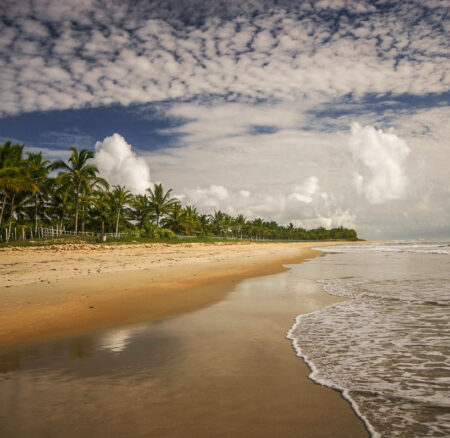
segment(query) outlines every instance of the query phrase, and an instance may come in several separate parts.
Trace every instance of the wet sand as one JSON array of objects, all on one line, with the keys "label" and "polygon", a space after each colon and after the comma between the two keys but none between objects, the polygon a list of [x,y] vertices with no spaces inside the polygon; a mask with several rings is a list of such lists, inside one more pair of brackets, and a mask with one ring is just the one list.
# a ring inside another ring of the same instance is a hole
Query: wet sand
[{"label": "wet sand", "polygon": [[[302,361],[296,357],[285,335],[297,314],[313,311],[338,300],[326,294],[313,282],[295,274],[295,265],[292,270],[273,275],[247,279],[236,284],[230,293],[230,283],[224,283],[217,296],[212,289],[210,302],[197,303],[186,313],[172,311],[151,322],[100,330],[21,348],[10,348],[0,356],[0,435],[7,437],[81,436],[116,437],[362,437],[368,436],[362,424],[339,393],[317,385],[307,379],[309,371]],[[279,261],[270,265],[275,270],[282,270]],[[206,283],[201,295],[209,292]]]},{"label": "wet sand", "polygon": [[193,310],[220,300],[231,290],[234,284],[242,279],[284,271],[283,263],[296,263],[319,253],[310,247],[327,244],[324,242],[310,243],[246,243],[242,244],[130,245],[111,247],[104,247],[97,245],[84,245],[72,247],[36,248],[17,250],[10,249],[0,251],[0,348],[107,327],[153,319]]}]

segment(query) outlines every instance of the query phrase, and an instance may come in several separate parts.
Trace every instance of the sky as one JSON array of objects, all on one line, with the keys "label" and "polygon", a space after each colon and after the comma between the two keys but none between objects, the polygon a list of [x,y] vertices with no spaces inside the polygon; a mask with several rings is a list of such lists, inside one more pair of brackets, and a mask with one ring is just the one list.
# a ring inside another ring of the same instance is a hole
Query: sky
[{"label": "sky", "polygon": [[77,0],[1,0],[0,13],[0,142],[12,140],[26,145],[28,151],[42,150],[49,158],[66,158],[68,146],[92,149],[101,174],[113,184],[126,184],[135,194],[160,181],[186,204],[194,203],[205,214],[217,210],[307,227],[354,226],[361,237],[372,239],[438,238],[450,236],[450,215],[449,0],[360,1],[344,0],[249,0],[245,2],[230,0]]}]

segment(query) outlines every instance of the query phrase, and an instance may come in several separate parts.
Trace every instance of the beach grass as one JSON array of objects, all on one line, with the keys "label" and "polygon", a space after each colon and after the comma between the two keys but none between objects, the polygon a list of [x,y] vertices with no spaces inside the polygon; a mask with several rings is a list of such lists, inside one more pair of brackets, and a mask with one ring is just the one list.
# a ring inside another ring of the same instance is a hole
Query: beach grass
[{"label": "beach grass", "polygon": [[[250,240],[223,239],[205,236],[205,237],[188,236],[181,238],[177,237],[171,238],[162,238],[140,237],[133,236],[113,237],[109,237],[104,243],[97,236],[61,236],[48,239],[22,240],[0,243],[0,248],[25,247],[43,247],[56,245],[79,244],[92,244],[105,246],[114,245],[147,244],[160,243],[171,244],[171,245],[191,243],[206,243],[213,244],[217,243],[224,244],[232,244],[236,242],[250,242]],[[259,241],[253,241],[254,244]]]},{"label": "beach grass", "polygon": [[[258,243],[262,244],[270,242],[292,243],[294,241],[284,240],[260,240],[240,239],[220,238],[213,236],[190,236],[166,238],[142,237],[132,236],[112,237],[108,236],[107,241],[102,241],[98,236],[62,236],[50,238],[30,240],[21,240],[6,242],[0,242],[0,248],[50,247],[57,245],[84,245],[84,244],[105,246],[118,245],[149,244],[155,244],[159,243],[173,245],[192,243],[217,244],[223,245],[230,244]],[[313,241],[303,241],[306,242],[320,242],[323,240],[315,240]],[[331,241],[329,238],[324,241]],[[357,239],[357,241],[362,241],[362,239]]]}]

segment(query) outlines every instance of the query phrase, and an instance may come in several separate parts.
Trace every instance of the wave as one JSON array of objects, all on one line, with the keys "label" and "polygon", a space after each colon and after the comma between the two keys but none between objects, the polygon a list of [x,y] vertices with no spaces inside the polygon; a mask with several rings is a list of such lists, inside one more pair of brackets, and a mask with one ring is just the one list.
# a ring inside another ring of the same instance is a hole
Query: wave
[{"label": "wave", "polygon": [[337,385],[333,382],[321,377],[319,370],[311,359],[303,351],[300,345],[299,339],[296,338],[295,331],[302,318],[313,313],[318,313],[322,311],[321,310],[304,315],[298,315],[292,328],[287,333],[285,337],[291,341],[295,352],[298,357],[302,358],[309,368],[310,368],[311,372],[308,377],[316,383],[333,389],[340,392],[345,399],[349,402],[353,410],[356,414],[363,422],[371,437],[375,438],[379,438],[381,435],[377,433],[367,418],[361,412],[357,403],[350,395],[350,391]]},{"label": "wave", "polygon": [[[297,316],[294,324],[287,334],[287,338],[291,340],[296,354],[304,360],[311,370],[310,378],[315,382],[341,392],[364,423],[372,437],[435,436],[450,436],[450,362],[446,340],[450,339],[450,329],[448,325],[448,307],[450,303],[450,284],[446,268],[447,263],[436,255],[427,256],[426,261],[414,259],[419,265],[429,263],[431,274],[411,276],[410,269],[414,271],[407,254],[402,255],[402,263],[395,254],[387,257],[370,250],[370,263],[376,263],[377,278],[364,278],[359,247],[355,252],[355,259],[345,255],[345,264],[339,254],[333,255],[334,260],[339,260],[340,269],[346,266],[347,271],[358,261],[359,276],[351,275],[319,281],[326,293],[349,299],[312,313]],[[379,277],[396,263],[395,269],[386,274],[384,279]],[[367,276],[373,275],[374,270],[367,269]],[[397,278],[388,278],[393,272],[397,272]]]},{"label": "wave", "polygon": [[386,243],[373,243],[353,245],[328,246],[313,248],[319,250],[326,252],[340,253],[357,252],[377,252],[400,253],[431,254],[442,255],[450,255],[450,244],[446,243],[441,243],[429,242],[425,243],[403,242],[396,242]]}]

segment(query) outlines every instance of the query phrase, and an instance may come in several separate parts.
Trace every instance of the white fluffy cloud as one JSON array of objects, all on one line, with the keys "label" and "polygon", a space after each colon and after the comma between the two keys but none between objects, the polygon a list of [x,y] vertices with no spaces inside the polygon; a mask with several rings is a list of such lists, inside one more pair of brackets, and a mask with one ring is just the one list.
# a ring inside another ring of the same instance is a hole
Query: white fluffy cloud
[{"label": "white fluffy cloud", "polygon": [[223,201],[229,199],[229,193],[227,188],[221,185],[215,185],[213,184],[206,188],[185,189],[182,198],[187,204],[195,204],[199,208],[204,211],[211,211],[211,209],[219,209]]},{"label": "white fluffy cloud", "polygon": [[407,179],[405,172],[405,162],[410,150],[405,141],[392,132],[385,132],[378,130],[371,126],[362,127],[358,123],[354,123],[351,128],[351,132],[350,145],[355,162],[360,166],[360,170],[355,173],[355,180],[358,191],[364,194],[370,202],[375,204],[386,201],[400,199],[406,195]]},{"label": "white fluffy cloud", "polygon": [[311,176],[305,180],[302,184],[296,186],[294,192],[290,194],[290,198],[294,199],[301,202],[308,204],[312,202],[313,196],[317,191],[319,187],[319,180],[316,176]]},{"label": "white fluffy cloud", "polygon": [[121,135],[116,133],[111,136],[106,138],[102,141],[98,141],[95,146],[95,155],[94,160],[100,172],[100,176],[104,178],[113,185],[124,185],[132,192],[138,194],[143,194],[147,188],[151,187],[150,172],[150,168],[144,157],[136,155],[132,148]]},{"label": "white fluffy cloud", "polygon": [[[122,137],[117,134],[97,143],[96,162],[109,163],[106,168],[113,183],[132,185],[127,178],[136,176],[137,162],[148,169],[147,163],[152,162],[152,177],[163,182],[166,188],[172,187],[184,204],[195,204],[202,213],[211,214],[216,208],[233,215],[242,213],[250,219],[259,217],[285,224],[290,223],[307,228],[320,226],[331,227],[339,226],[356,227],[362,237],[374,238],[423,235],[433,222],[435,230],[446,230],[450,219],[450,194],[444,182],[449,180],[446,165],[450,156],[437,146],[448,137],[436,139],[435,156],[430,153],[430,141],[421,142],[408,139],[409,146],[396,134],[366,126],[354,125],[353,130],[346,133],[330,132],[307,132],[287,126],[284,130],[280,125],[276,132],[249,134],[240,120],[239,134],[215,136],[210,114],[202,120],[203,109],[198,112],[191,106],[191,118],[179,145],[166,150],[147,153],[145,157],[136,155]],[[357,196],[357,188],[354,183],[355,168],[362,175],[361,196]],[[424,150],[432,160],[442,162],[441,166],[427,166],[423,159]],[[210,129],[210,136],[197,136],[198,130],[203,123]],[[150,184],[149,172],[135,184],[147,180],[142,189]],[[407,200],[399,199],[407,194],[406,187],[415,195]],[[131,158],[132,167],[119,165]],[[406,174],[416,175],[406,185]],[[418,119],[423,123],[430,118],[425,114]],[[100,160],[100,151],[104,152],[107,160]],[[413,123],[407,117],[405,127]],[[403,124],[399,121],[399,131],[403,132]],[[222,107],[220,114],[227,113]],[[123,172],[131,168],[133,172]]]},{"label": "white fluffy cloud", "polygon": [[[169,149],[150,153],[153,175],[181,194],[193,189],[209,194],[210,184],[226,187],[229,196],[225,199],[214,198],[203,212],[211,212],[211,208],[219,208],[230,213],[243,213],[249,217],[262,217],[286,224],[292,222],[303,226],[354,225],[365,238],[408,237],[421,236],[430,230],[437,235],[445,234],[450,222],[450,200],[448,170],[450,152],[446,145],[450,134],[445,107],[413,114],[408,110],[380,114],[368,112],[361,114],[359,127],[351,131],[351,114],[336,118],[333,128],[323,132],[306,118],[301,106],[271,105],[255,107],[251,105],[219,104],[213,105],[176,105],[168,109],[167,116],[181,118],[184,122],[181,126],[168,130],[167,134],[177,134],[177,143]],[[359,173],[363,179],[359,196],[355,182],[354,173]],[[257,131],[249,129],[255,125],[264,126],[267,122],[272,129]],[[315,129],[305,130],[305,124]]]}]

